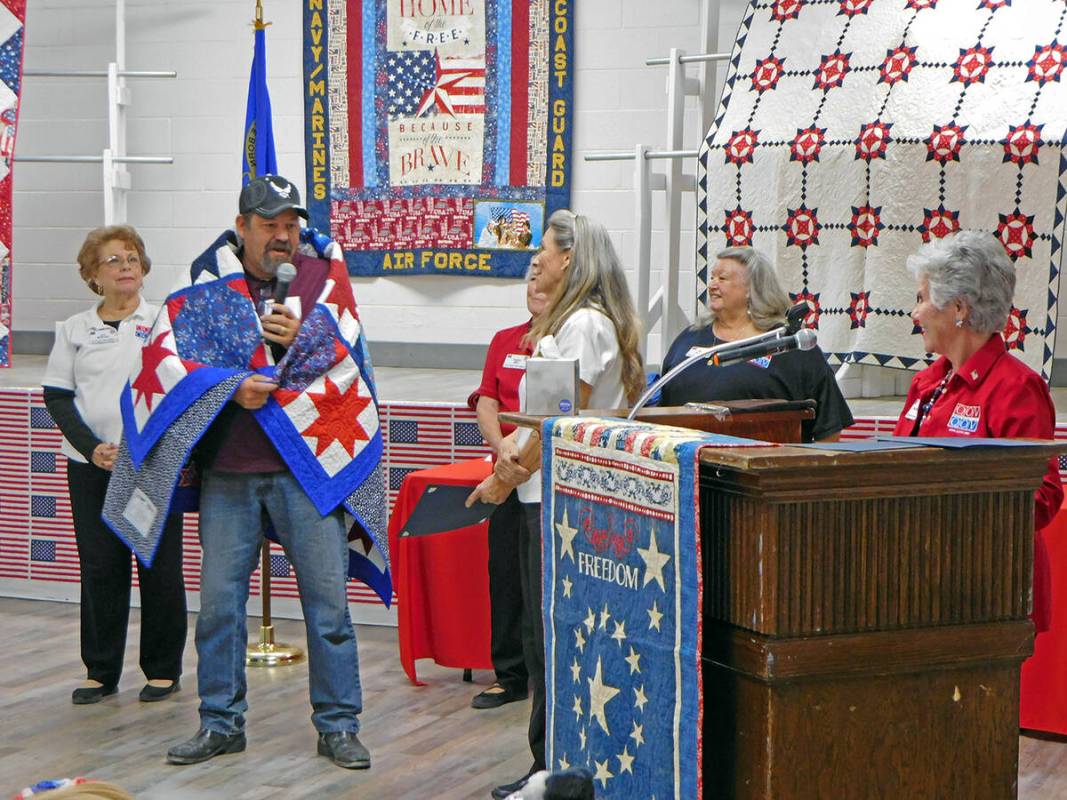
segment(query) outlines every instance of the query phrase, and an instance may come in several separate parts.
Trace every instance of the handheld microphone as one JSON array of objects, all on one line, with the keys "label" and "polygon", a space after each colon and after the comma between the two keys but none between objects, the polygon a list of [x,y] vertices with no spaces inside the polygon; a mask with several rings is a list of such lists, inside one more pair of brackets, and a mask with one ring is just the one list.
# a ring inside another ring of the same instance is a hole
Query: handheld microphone
[{"label": "handheld microphone", "polygon": [[296,268],[290,263],[286,262],[279,265],[276,271],[276,288],[274,294],[273,302],[280,305],[284,305],[291,285],[297,274]]},{"label": "handheld microphone", "polygon": [[745,361],[764,356],[796,349],[803,350],[809,350],[815,347],[817,342],[817,335],[814,330],[802,328],[793,335],[726,350],[714,354],[709,361],[710,365],[721,366],[740,361]]}]

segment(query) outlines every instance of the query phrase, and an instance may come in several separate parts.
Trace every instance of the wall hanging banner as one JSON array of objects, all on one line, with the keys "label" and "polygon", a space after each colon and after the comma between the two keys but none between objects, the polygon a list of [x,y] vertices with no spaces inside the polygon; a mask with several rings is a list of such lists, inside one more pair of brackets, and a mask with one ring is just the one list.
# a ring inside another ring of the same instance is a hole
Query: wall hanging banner
[{"label": "wall hanging banner", "polygon": [[543,490],[542,523],[547,705],[546,757],[551,770],[584,765],[594,771],[598,798],[676,798],[690,800],[701,797],[701,564],[697,488],[697,456],[703,446],[758,446],[766,443],[663,426],[584,417],[555,419],[544,422]]},{"label": "wall hanging banner", "polygon": [[15,145],[22,71],[25,9],[25,0],[0,0],[0,367],[11,367],[11,350],[10,335],[12,320],[12,266],[10,249],[12,240],[12,179],[11,168]]},{"label": "wall hanging banner", "polygon": [[304,26],[305,123],[308,207],[313,225],[327,231],[344,249],[350,274],[363,276],[441,274],[522,278],[550,213],[569,204],[573,98],[573,0],[305,0]]},{"label": "wall hanging banner", "polygon": [[707,268],[720,248],[749,243],[771,254],[795,300],[809,303],[808,325],[819,329],[820,344],[833,361],[919,369],[929,361],[909,313],[914,305],[915,283],[906,269],[906,258],[925,242],[963,228],[993,232],[1014,260],[1018,279],[1015,300],[1004,334],[1015,355],[1048,378],[1053,354],[1056,303],[1063,247],[1067,163],[1063,144],[1067,125],[1067,8],[1062,0],[848,0],[832,2],[762,1],[751,3],[739,31],[719,112],[700,154],[698,170],[698,288],[705,301]]}]

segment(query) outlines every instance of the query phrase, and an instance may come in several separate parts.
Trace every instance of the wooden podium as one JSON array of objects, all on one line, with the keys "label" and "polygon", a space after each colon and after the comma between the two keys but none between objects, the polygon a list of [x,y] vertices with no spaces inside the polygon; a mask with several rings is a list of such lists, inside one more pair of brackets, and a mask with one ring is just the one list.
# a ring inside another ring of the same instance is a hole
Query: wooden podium
[{"label": "wooden podium", "polygon": [[700,493],[704,587],[703,617],[704,687],[703,783],[706,798],[1013,798],[1017,794],[1019,667],[1032,650],[1033,630],[1029,620],[1033,542],[1033,494],[1059,445],[1043,444],[1034,447],[955,450],[925,448],[859,453],[830,452],[792,447],[703,450]]},{"label": "wooden podium", "polygon": [[[699,495],[703,572],[703,785],[705,797],[786,800],[797,798],[1016,798],[1017,771],[1020,663],[1032,653],[1033,627],[1030,621],[1034,492],[1062,444],[1040,442],[1030,446],[950,450],[924,447],[868,452],[845,452],[794,447],[708,448],[702,451]],[[810,410],[748,407],[747,412],[708,415],[686,408],[645,410],[637,419],[692,428],[794,443]],[[534,426],[537,418],[509,414],[509,421]]]}]

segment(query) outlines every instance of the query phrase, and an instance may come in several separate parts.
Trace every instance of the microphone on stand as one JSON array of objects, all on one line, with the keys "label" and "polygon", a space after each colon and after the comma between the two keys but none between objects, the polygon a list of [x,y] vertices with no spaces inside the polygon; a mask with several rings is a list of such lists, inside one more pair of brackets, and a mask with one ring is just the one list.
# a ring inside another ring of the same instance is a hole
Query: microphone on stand
[{"label": "microphone on stand", "polygon": [[790,334],[794,334],[802,328],[805,319],[810,310],[809,305],[805,302],[801,302],[790,307],[785,314],[786,319],[785,330]]},{"label": "microphone on stand", "polygon": [[680,373],[698,361],[709,358],[718,352],[744,345],[759,343],[780,341],[790,332],[783,326],[745,339],[732,342],[725,342],[709,347],[695,347],[690,350],[683,361],[661,376],[647,388],[634,405],[626,418],[632,421],[636,415],[655,394],[664,386],[671,381]]},{"label": "microphone on stand", "polygon": [[721,366],[740,361],[747,361],[752,359],[796,349],[803,350],[809,350],[815,347],[817,342],[817,335],[815,331],[807,328],[801,328],[793,335],[745,345],[740,347],[728,348],[713,354],[709,360],[709,364],[716,366]]}]

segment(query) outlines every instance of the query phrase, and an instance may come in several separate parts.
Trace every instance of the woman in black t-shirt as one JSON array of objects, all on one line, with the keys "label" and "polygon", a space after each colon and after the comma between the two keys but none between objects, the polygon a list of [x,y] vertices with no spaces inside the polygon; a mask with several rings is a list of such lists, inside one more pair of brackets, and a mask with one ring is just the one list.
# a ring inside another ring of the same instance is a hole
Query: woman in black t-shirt
[{"label": "woman in black t-shirt", "polygon": [[[709,366],[706,361],[697,361],[662,388],[660,406],[678,406],[690,402],[708,402],[749,399],[816,400],[816,418],[804,426],[804,440],[836,441],[841,430],[852,424],[853,418],[822,352],[817,347],[807,351],[795,350],[722,367]],[[684,360],[693,347],[707,347],[758,335],[784,323],[789,300],[766,256],[751,247],[733,247],[720,252],[708,278],[708,314],[678,336],[669,349],[661,369],[664,374]]]}]

